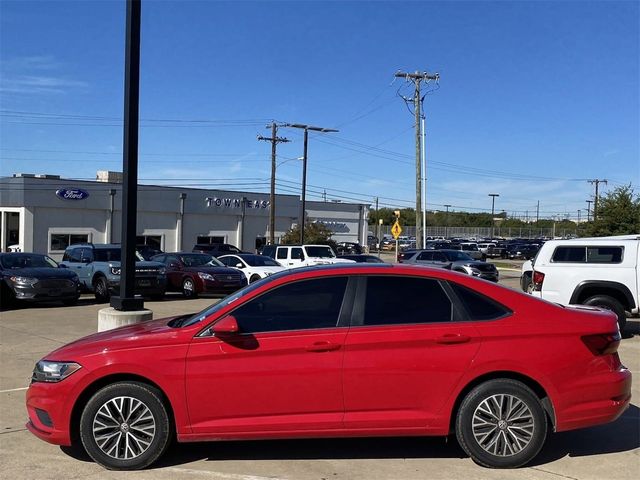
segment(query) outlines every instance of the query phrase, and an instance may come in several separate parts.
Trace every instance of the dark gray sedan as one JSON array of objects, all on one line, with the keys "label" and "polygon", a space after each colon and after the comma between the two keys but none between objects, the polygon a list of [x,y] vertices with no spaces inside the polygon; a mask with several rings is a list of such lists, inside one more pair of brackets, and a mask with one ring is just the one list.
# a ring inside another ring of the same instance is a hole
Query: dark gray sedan
[{"label": "dark gray sedan", "polygon": [[499,274],[497,269],[494,264],[488,263],[483,261],[475,260],[464,252],[455,250],[444,249],[442,250],[425,250],[419,251],[407,258],[403,259],[403,264],[412,264],[443,268],[467,274],[490,281],[497,282],[499,278]]},{"label": "dark gray sedan", "polygon": [[0,287],[3,306],[16,300],[33,302],[42,301],[60,301],[68,305],[76,303],[80,295],[80,287],[77,274],[65,268],[60,268],[56,262],[46,255],[31,253],[1,253],[0,258]]}]

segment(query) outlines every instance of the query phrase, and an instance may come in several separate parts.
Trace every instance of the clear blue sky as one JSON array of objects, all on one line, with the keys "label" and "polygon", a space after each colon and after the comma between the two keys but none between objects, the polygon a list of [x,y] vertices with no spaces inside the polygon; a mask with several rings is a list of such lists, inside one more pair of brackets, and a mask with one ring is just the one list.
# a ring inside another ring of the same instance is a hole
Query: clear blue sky
[{"label": "clear blue sky", "polygon": [[[256,134],[270,135],[264,126],[272,120],[337,128],[341,132],[309,136],[309,197],[349,200],[370,202],[377,195],[381,205],[399,207],[415,205],[414,120],[398,93],[411,96],[411,87],[392,75],[398,70],[440,72],[440,87],[426,97],[428,205],[435,210],[452,203],[454,210],[485,211],[492,207],[488,193],[500,193],[495,210],[531,216],[539,199],[543,216],[584,213],[593,189],[586,179],[609,179],[608,188],[627,183],[640,186],[639,1],[568,1],[542,2],[314,1],[280,2],[142,1],[140,177],[144,183],[216,186],[268,192],[270,144],[256,141]],[[124,31],[124,1],[42,2],[1,0],[0,176],[19,172],[59,174],[71,178],[94,178],[98,169],[121,170]],[[301,131],[282,128],[277,132],[293,141],[279,146],[278,192],[300,192],[302,140]]]}]

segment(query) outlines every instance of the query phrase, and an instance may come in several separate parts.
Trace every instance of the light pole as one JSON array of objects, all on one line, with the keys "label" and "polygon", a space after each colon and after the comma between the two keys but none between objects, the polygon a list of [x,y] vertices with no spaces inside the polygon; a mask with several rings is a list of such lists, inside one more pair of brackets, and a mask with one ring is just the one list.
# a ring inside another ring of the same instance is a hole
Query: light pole
[{"label": "light pole", "polygon": [[488,194],[488,196],[492,197],[492,201],[491,222],[491,240],[493,240],[494,236],[494,216],[495,198],[500,196],[498,195],[500,194],[490,193],[492,194]]},{"label": "light pole", "polygon": [[587,211],[587,222],[591,221],[590,220],[590,211],[591,203],[593,203],[594,202],[590,200],[586,200],[587,206],[588,204]]},{"label": "light pole", "polygon": [[449,204],[445,204],[444,206],[446,207],[445,226],[445,239],[448,239],[448,235],[449,217],[449,208],[452,206]]},{"label": "light pole", "polygon": [[302,209],[300,217],[300,245],[304,244],[305,213],[306,209],[306,182],[307,160],[308,138],[308,130],[325,133],[338,132],[338,130],[311,126],[304,124],[284,124],[285,127],[304,129],[303,154],[303,167],[302,190]]}]

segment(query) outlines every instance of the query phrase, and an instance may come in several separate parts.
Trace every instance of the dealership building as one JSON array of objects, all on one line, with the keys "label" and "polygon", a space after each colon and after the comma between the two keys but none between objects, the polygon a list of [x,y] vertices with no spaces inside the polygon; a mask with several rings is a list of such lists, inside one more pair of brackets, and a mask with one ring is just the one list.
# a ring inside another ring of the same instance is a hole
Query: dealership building
[{"label": "dealership building", "polygon": [[[121,236],[122,177],[120,173],[99,171],[95,182],[66,179],[53,175],[15,174],[11,177],[0,177],[0,250],[4,252],[13,250],[44,253],[59,261],[67,245],[81,242],[104,243],[119,243]],[[168,251],[190,251],[196,243],[229,243],[251,253],[268,238],[270,203],[268,193],[145,185],[138,185],[137,243]],[[356,242],[366,246],[368,228],[367,223],[369,205],[328,201],[306,201],[306,221],[322,223],[334,232],[332,239],[338,242]],[[275,242],[291,228],[299,223],[301,202],[298,196],[277,194],[275,198]]]}]

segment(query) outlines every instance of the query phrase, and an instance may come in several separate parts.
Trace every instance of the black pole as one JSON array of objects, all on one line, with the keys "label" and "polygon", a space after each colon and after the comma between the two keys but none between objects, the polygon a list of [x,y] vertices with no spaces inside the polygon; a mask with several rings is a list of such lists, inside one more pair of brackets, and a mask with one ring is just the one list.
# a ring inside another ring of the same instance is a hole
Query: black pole
[{"label": "black pole", "polygon": [[135,298],[136,226],[137,198],[138,142],[139,101],[140,40],[141,18],[141,0],[126,0],[126,7],[125,84],[124,89],[124,124],[123,147],[123,179],[122,218],[121,265],[120,288],[119,296],[112,297],[111,306],[117,310],[128,311],[134,311],[143,309],[143,301],[141,297]]},{"label": "black pole", "polygon": [[303,159],[303,167],[302,190],[302,210],[301,215],[300,238],[300,245],[304,244],[305,213],[306,211],[306,183],[307,161],[308,130],[308,128],[304,128]]}]

